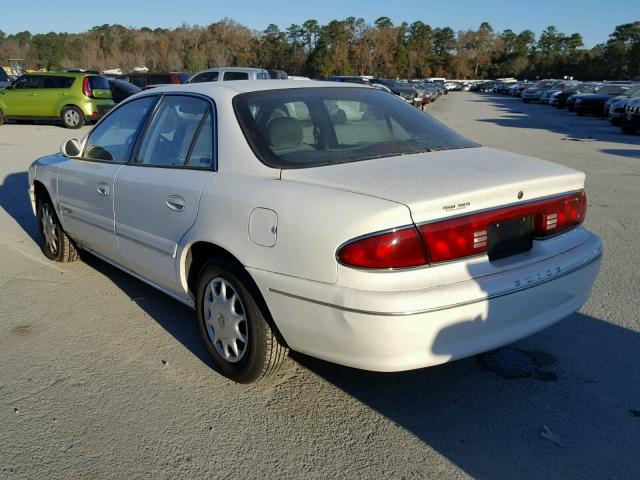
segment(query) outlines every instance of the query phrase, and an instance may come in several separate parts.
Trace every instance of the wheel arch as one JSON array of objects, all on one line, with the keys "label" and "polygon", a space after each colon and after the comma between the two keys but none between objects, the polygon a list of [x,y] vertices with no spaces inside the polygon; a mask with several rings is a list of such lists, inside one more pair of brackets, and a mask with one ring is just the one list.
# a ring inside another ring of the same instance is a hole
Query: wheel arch
[{"label": "wheel arch", "polygon": [[83,109],[81,106],[73,103],[62,103],[59,109],[58,116],[61,117],[62,115],[63,110],[68,107],[74,107],[78,109],[79,109],[85,120],[85,122],[87,118]]},{"label": "wheel arch", "polygon": [[272,327],[284,345],[287,345],[286,341],[278,328],[276,323],[271,315],[269,308],[257,284],[242,262],[233,254],[228,250],[221,246],[209,241],[196,241],[185,247],[180,259],[180,279],[182,284],[197,302],[197,292],[198,280],[203,267],[210,259],[223,259],[233,264],[246,274],[245,278],[248,283],[247,287],[255,297],[256,302],[262,311],[267,321]]}]

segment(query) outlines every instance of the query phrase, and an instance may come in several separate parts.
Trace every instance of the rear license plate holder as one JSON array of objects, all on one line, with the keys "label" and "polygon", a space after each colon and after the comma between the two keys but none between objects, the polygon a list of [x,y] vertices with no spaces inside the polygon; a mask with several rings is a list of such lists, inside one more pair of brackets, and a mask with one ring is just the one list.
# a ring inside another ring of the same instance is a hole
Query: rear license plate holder
[{"label": "rear license plate holder", "polygon": [[502,258],[531,250],[533,243],[533,216],[525,216],[517,218],[498,222],[489,225],[487,230],[488,236],[488,254],[490,262]]}]

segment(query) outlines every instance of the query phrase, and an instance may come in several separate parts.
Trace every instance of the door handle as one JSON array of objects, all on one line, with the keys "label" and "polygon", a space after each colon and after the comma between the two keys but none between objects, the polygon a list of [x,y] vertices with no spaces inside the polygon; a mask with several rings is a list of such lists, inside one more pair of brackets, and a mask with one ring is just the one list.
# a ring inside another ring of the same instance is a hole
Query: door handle
[{"label": "door handle", "polygon": [[180,212],[184,211],[185,207],[185,203],[184,198],[178,195],[169,195],[165,201],[166,206],[173,211]]},{"label": "door handle", "polygon": [[104,196],[108,196],[110,192],[110,188],[108,184],[104,182],[101,182],[97,184],[97,193]]}]

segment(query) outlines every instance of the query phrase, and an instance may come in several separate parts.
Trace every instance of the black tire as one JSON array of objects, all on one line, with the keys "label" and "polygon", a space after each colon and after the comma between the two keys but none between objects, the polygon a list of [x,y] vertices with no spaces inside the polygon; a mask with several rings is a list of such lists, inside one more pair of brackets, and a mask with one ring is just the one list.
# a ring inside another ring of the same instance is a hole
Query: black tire
[{"label": "black tire", "polygon": [[523,103],[530,103],[530,100],[528,99],[522,99]]},{"label": "black tire", "polygon": [[[205,264],[199,276],[197,295],[197,318],[203,340],[212,360],[216,371],[234,381],[240,383],[249,383],[260,380],[276,372],[288,354],[288,348],[275,327],[265,304],[246,271],[234,263],[223,258],[214,258]],[[224,311],[231,303],[220,300],[226,296],[226,301],[233,297],[235,293],[237,299],[231,308],[237,314],[239,310],[244,320],[234,327]],[[234,332],[244,333],[245,342],[234,338],[235,349],[240,353],[234,355],[233,349],[229,349],[223,342],[236,335]],[[222,281],[226,282],[224,291],[218,287]],[[227,360],[221,351],[230,356]],[[213,335],[217,343],[211,339]],[[231,287],[233,293],[228,292]]]},{"label": "black tire", "polygon": [[635,128],[628,125],[623,124],[621,127],[621,131],[625,134],[628,135],[632,135],[636,133],[636,129]]},{"label": "black tire", "polygon": [[585,113],[580,111],[576,111],[577,116],[585,116]]},{"label": "black tire", "polygon": [[51,260],[59,262],[70,262],[78,260],[79,256],[78,251],[73,242],[64,231],[60,223],[54,208],[49,198],[38,198],[36,209],[38,226],[41,237],[41,249],[44,255]]},{"label": "black tire", "polygon": [[621,118],[619,117],[615,117],[610,119],[610,122],[612,126],[619,127],[621,124]]},{"label": "black tire", "polygon": [[85,125],[86,120],[83,113],[78,107],[74,106],[65,106],[61,111],[60,117],[62,125],[66,128],[73,129],[78,129]]}]

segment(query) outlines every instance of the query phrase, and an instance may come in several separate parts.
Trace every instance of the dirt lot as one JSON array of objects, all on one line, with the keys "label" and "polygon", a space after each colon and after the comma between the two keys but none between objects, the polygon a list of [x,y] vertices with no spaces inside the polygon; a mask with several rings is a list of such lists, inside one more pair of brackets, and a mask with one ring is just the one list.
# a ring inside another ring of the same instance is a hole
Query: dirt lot
[{"label": "dirt lot", "polygon": [[[552,160],[586,171],[589,197],[588,227],[602,236],[606,248],[602,270],[591,301],[578,314],[504,351],[497,364],[472,358],[439,367],[394,375],[366,373],[295,355],[280,377],[271,382],[252,386],[235,385],[211,371],[191,310],[88,255],[84,262],[62,265],[48,263],[38,250],[36,225],[28,204],[26,168],[35,157],[55,151],[63,140],[78,133],[49,125],[7,125],[0,128],[0,479],[127,478],[416,478],[637,478],[640,467],[640,328],[639,319],[640,247],[640,137],[624,136],[601,119],[586,118],[505,97],[452,93],[429,108],[433,115],[482,144]],[[530,377],[508,378],[523,361]]]}]

